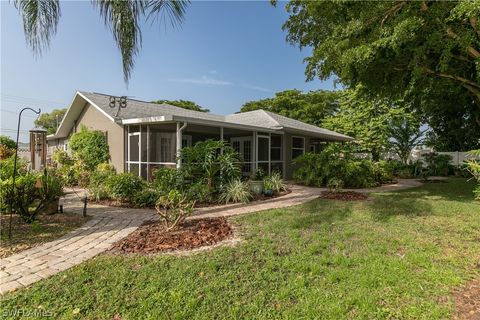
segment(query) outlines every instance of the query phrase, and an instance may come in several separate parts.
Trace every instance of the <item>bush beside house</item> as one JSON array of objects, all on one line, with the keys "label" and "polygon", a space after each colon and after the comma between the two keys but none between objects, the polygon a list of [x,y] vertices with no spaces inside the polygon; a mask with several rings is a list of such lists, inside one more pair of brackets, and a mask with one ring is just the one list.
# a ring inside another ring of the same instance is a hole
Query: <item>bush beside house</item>
[{"label": "bush beside house", "polygon": [[[390,182],[396,178],[419,178],[428,179],[429,176],[447,176],[455,173],[454,167],[449,164],[451,157],[447,155],[440,155],[436,153],[432,153],[424,155],[424,161],[418,161],[405,164],[397,160],[382,160],[375,162],[369,159],[357,158],[349,151],[338,146],[333,145],[326,148],[319,153],[308,153],[296,159],[295,163],[299,168],[295,171],[293,177],[296,182],[312,186],[328,186],[330,181],[334,179],[341,183],[345,188],[364,188],[373,187]],[[464,171],[457,174],[464,174]]]}]

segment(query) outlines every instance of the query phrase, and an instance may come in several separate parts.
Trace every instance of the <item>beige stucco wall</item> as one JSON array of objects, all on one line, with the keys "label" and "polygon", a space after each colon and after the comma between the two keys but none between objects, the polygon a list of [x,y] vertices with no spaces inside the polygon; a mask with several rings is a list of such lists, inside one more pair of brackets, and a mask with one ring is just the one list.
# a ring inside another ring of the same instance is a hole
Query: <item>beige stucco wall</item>
[{"label": "beige stucco wall", "polygon": [[111,157],[110,163],[116,168],[117,172],[124,172],[124,131],[122,126],[112,121],[94,107],[88,104],[86,104],[76,123],[75,127],[73,129],[74,132],[79,131],[82,125],[83,125],[92,130],[98,130],[106,133]]}]

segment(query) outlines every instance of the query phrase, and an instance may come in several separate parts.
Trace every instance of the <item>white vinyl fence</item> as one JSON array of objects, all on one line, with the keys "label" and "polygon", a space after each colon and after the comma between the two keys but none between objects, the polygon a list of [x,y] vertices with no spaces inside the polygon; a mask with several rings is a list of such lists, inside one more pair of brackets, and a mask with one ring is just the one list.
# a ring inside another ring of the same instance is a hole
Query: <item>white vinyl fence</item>
[{"label": "white vinyl fence", "polygon": [[[477,157],[470,155],[466,152],[452,151],[454,152],[437,152],[435,153],[449,155],[453,158],[449,163],[455,166],[462,165],[466,160],[471,159],[475,159],[480,160],[480,157]],[[414,162],[418,160],[424,160],[423,155],[430,153],[435,151],[426,147],[425,149],[413,149],[409,157],[409,162]],[[399,160],[399,157],[394,153],[389,153],[383,154],[383,158],[388,159],[394,159]],[[357,153],[356,156],[363,158],[369,158],[371,155],[364,153]]]}]

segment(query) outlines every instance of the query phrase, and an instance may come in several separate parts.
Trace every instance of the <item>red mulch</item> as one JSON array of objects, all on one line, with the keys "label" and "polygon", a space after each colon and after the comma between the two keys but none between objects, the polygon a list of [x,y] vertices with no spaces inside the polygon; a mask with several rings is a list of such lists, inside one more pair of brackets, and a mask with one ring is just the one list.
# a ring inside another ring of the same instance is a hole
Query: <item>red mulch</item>
[{"label": "red mulch", "polygon": [[457,314],[452,318],[457,319],[467,320],[466,319],[476,320],[480,320],[480,277],[470,281],[463,287],[458,290],[454,293],[454,298],[457,310]]},{"label": "red mulch", "polygon": [[127,253],[150,254],[174,251],[177,250],[185,250],[212,245],[232,236],[233,232],[232,228],[225,218],[220,217],[218,218],[213,218],[197,219],[185,221],[179,229],[174,231],[167,231],[161,222],[153,221],[146,222],[135,231],[125,238],[115,243],[110,251],[114,253]]},{"label": "red mulch", "polygon": [[323,191],[319,197],[323,199],[339,200],[344,201],[352,201],[365,200],[369,198],[366,194],[353,191],[336,192],[332,191]]}]

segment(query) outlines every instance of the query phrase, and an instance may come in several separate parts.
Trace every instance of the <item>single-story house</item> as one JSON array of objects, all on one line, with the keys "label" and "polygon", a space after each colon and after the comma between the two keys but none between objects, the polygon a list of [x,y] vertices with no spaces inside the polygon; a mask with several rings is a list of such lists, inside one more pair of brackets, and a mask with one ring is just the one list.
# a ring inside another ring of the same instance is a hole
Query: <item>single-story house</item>
[{"label": "single-story house", "polygon": [[262,168],[267,172],[279,171],[287,179],[291,178],[294,168],[291,161],[309,151],[316,151],[324,144],[330,142],[343,142],[353,140],[347,136],[267,111],[259,110],[223,116],[184,109],[166,104],[158,104],[131,99],[127,99],[127,108],[110,107],[110,95],[86,92],[76,92],[72,102],[58,128],[56,133],[47,137],[50,154],[55,147],[67,150],[69,137],[83,126],[104,132],[110,149],[111,163],[118,172],[132,172],[146,179],[150,178],[154,169],[163,166],[180,166],[176,159],[176,155],[182,148],[207,139],[223,139],[239,152],[243,160],[243,172],[246,176],[256,168]]}]

